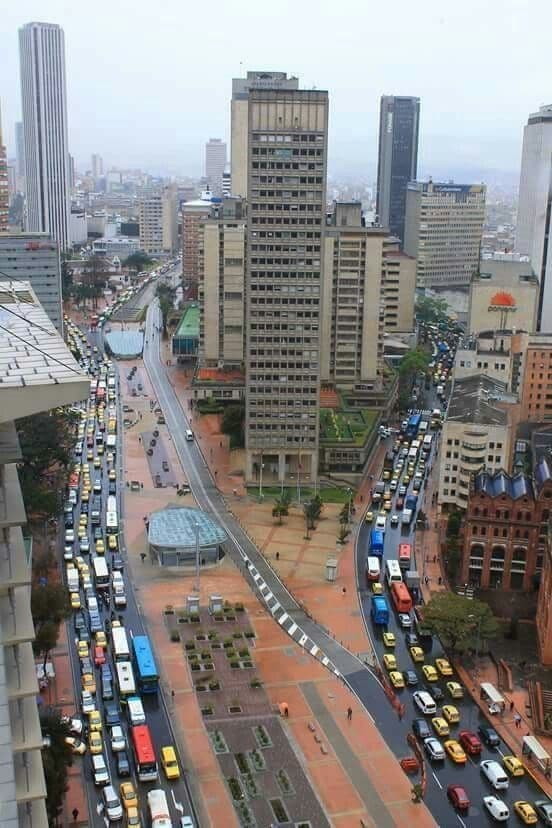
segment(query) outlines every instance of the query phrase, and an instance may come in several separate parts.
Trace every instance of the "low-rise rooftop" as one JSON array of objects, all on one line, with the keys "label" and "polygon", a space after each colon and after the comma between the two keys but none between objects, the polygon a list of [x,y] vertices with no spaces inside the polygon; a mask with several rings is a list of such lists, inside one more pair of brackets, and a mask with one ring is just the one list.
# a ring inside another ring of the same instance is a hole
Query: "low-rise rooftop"
[{"label": "low-rise rooftop", "polygon": [[195,303],[186,308],[174,335],[176,337],[199,337],[199,307]]},{"label": "low-rise rooftop", "polygon": [[508,419],[506,411],[498,406],[497,402],[513,402],[514,398],[508,394],[506,384],[497,380],[493,380],[482,374],[472,376],[455,380],[452,391],[447,412],[447,421],[453,421],[483,425],[508,425]]},{"label": "low-rise rooftop", "polygon": [[227,534],[221,526],[209,517],[207,513],[199,509],[188,507],[169,507],[151,514],[148,532],[148,541],[153,547],[193,549],[198,541],[200,547],[218,546],[227,540]]}]

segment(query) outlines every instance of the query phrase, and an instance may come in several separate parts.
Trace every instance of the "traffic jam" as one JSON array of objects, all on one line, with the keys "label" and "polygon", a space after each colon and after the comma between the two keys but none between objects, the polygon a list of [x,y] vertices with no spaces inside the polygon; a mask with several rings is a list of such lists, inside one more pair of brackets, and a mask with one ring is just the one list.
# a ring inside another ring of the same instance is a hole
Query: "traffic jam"
[{"label": "traffic jam", "polygon": [[[120,544],[118,480],[118,418],[116,373],[113,363],[88,343],[86,336],[66,317],[66,335],[72,351],[79,356],[81,366],[90,376],[90,392],[88,400],[80,406],[74,451],[74,465],[70,474],[64,513],[63,553],[66,583],[73,612],[73,639],[80,682],[79,711],[67,719],[72,733],[67,739],[74,753],[83,757],[86,777],[92,779],[100,800],[98,810],[109,823],[131,826],[151,825],[155,828],[170,828],[172,824],[166,793],[158,784],[162,776],[169,783],[180,778],[181,773],[176,750],[171,743],[156,749],[143,699],[159,692],[159,677],[149,637],[124,627],[129,589]],[[180,828],[193,828],[193,818],[185,815],[179,819]]]},{"label": "traffic jam", "polygon": [[[361,536],[366,553],[358,578],[369,596],[363,600],[363,610],[382,670],[402,707],[402,713],[424,754],[438,788],[445,793],[461,824],[480,822],[483,815],[490,824],[508,821],[512,815],[519,824],[536,824],[540,818],[545,825],[552,825],[552,806],[526,772],[524,765],[501,741],[499,736],[470,698],[440,644],[424,623],[420,584],[424,563],[414,557],[414,528],[427,529],[424,500],[428,477],[436,458],[447,397],[447,383],[450,377],[458,338],[432,325],[424,333],[433,353],[428,375],[413,390],[413,401],[425,398],[426,410],[411,409],[397,430],[381,426],[380,437],[388,446],[380,479],[374,482]],[[479,688],[492,712],[498,712],[504,701],[492,686]]]}]

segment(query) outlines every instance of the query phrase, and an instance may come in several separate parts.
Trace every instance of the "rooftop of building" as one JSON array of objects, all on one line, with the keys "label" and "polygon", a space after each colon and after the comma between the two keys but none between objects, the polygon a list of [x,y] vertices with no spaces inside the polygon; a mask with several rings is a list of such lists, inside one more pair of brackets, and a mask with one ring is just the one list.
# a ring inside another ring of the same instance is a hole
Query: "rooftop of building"
[{"label": "rooftop of building", "polygon": [[105,340],[111,351],[114,356],[123,359],[138,357],[143,351],[144,334],[139,331],[111,331],[105,335]]},{"label": "rooftop of building", "polygon": [[509,421],[505,410],[498,407],[496,403],[500,401],[505,402],[510,401],[506,384],[497,380],[493,380],[481,373],[473,376],[454,380],[453,386],[446,417],[447,422],[452,421],[482,425],[506,426]]},{"label": "rooftop of building", "polygon": [[175,506],[163,509],[150,515],[148,538],[150,544],[157,547],[188,548],[194,548],[199,541],[199,547],[215,546],[225,542],[227,538],[227,532],[205,512],[196,508]]},{"label": "rooftop of building", "polygon": [[498,287],[514,287],[520,284],[525,284],[538,285],[538,279],[530,263],[526,257],[511,258],[493,258],[485,258],[480,261],[479,272],[473,275],[472,282],[478,284],[494,284]]},{"label": "rooftop of building", "polygon": [[494,473],[483,471],[475,475],[473,483],[473,491],[476,493],[483,493],[493,498],[505,495],[515,500],[524,497],[534,498],[533,482],[528,475],[521,473],[512,476],[502,469]]},{"label": "rooftop of building", "polygon": [[85,399],[89,392],[89,378],[83,372],[40,304],[29,282],[12,280],[0,282],[0,391],[2,395],[2,405],[0,409],[0,423]]},{"label": "rooftop of building", "polygon": [[194,382],[228,383],[233,384],[239,382],[243,383],[245,380],[245,373],[237,368],[220,368],[200,367],[195,373]]},{"label": "rooftop of building", "polygon": [[199,337],[199,306],[196,304],[191,304],[185,309],[174,335],[176,337]]},{"label": "rooftop of building", "polygon": [[408,182],[407,189],[415,191],[422,192],[449,194],[484,193],[486,189],[485,184],[458,184],[452,181],[446,182],[434,182],[431,178],[428,182],[416,181]]}]

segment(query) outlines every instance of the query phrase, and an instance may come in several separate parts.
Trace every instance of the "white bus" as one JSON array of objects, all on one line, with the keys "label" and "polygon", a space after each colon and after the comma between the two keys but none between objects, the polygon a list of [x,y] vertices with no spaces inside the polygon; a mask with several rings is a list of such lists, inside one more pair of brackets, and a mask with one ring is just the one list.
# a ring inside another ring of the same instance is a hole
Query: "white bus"
[{"label": "white bus", "polygon": [[92,563],[94,574],[94,580],[97,589],[108,589],[110,581],[109,574],[109,570],[105,558],[102,556],[98,556],[93,559]]},{"label": "white bus", "polygon": [[135,695],[136,691],[135,681],[131,661],[116,661],[116,668],[117,682],[120,695],[124,697]]},{"label": "white bus", "polygon": [[386,562],[386,578],[389,588],[393,582],[403,582],[402,574],[399,563],[398,559],[388,559]]},{"label": "white bus", "polygon": [[125,662],[130,661],[130,650],[126,633],[124,627],[113,627],[111,633],[113,648],[114,659],[116,663],[120,661]]},{"label": "white bus", "polygon": [[117,445],[117,438],[115,434],[108,434],[106,442],[106,447],[108,452],[116,453]]},{"label": "white bus", "polygon": [[107,497],[107,507],[106,511],[109,512],[117,512],[117,500],[115,496],[111,495]]},{"label": "white bus", "polygon": [[427,434],[424,438],[423,443],[423,451],[426,453],[430,452],[432,443],[432,436],[431,434]]}]

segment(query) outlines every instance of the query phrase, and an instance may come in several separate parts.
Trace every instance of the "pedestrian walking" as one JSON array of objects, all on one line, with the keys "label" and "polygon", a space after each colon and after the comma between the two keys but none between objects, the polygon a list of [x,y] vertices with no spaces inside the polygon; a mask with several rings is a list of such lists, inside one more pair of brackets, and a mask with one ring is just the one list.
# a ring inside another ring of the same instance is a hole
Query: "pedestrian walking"
[{"label": "pedestrian walking", "polygon": [[437,555],[434,555],[433,558],[433,563],[435,564],[437,561]]},{"label": "pedestrian walking", "polygon": [[516,714],[514,716],[514,720],[516,728],[517,729],[519,729],[521,726],[521,720],[522,722],[521,716],[520,714],[516,712]]},{"label": "pedestrian walking", "polygon": [[276,551],[276,555],[275,556],[277,561],[279,561],[280,555],[279,551]]},{"label": "pedestrian walking", "polygon": [[72,813],[72,817],[74,822],[76,822],[78,818],[79,814],[79,812],[78,808],[74,808],[71,813]]},{"label": "pedestrian walking", "polygon": [[224,447],[223,446],[223,444],[221,440],[220,442],[220,448]]},{"label": "pedestrian walking", "polygon": [[348,721],[351,721],[353,712],[351,707],[349,706],[347,710],[347,717]]},{"label": "pedestrian walking", "polygon": [[345,595],[346,593],[346,588],[344,585],[342,589],[342,594]]},{"label": "pedestrian walking", "polygon": [[429,577],[426,575],[424,578],[424,582],[426,586],[429,584]]}]

